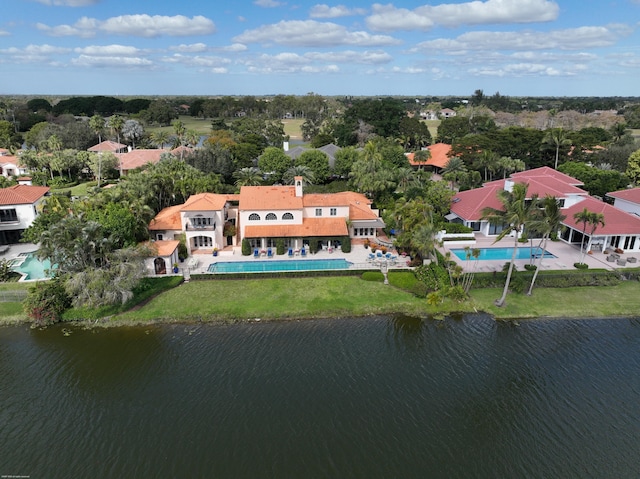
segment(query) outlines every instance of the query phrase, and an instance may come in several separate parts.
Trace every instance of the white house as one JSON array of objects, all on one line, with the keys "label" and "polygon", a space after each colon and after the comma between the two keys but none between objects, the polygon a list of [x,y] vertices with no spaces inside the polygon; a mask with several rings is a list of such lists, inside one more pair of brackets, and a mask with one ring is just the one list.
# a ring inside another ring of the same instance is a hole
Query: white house
[{"label": "white house", "polygon": [[41,186],[31,186],[18,184],[11,187],[0,189],[0,244],[9,244],[18,243],[24,230],[30,226],[38,215],[40,210],[40,206],[49,192],[49,188]]}]

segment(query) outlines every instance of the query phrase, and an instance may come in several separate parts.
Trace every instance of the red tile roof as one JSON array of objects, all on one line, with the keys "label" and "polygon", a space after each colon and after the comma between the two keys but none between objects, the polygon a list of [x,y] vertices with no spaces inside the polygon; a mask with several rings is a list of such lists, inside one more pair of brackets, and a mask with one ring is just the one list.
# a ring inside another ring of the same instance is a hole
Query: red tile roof
[{"label": "red tile roof", "polygon": [[245,211],[250,210],[283,210],[287,209],[292,210],[297,209],[301,209],[303,205],[303,201],[301,197],[295,197],[295,186],[242,186],[240,192],[240,209]]},{"label": "red tile roof", "polygon": [[[604,216],[605,227],[599,226],[593,235],[640,235],[640,217],[626,212],[606,203],[591,197],[587,197],[586,199],[562,211],[567,216],[563,224],[577,230],[582,231],[584,224],[576,222],[573,216],[577,213],[582,211],[586,208],[589,211],[596,213],[602,213]],[[591,230],[587,225],[587,233]]]},{"label": "red tile roof", "polygon": [[228,195],[224,195],[211,193],[201,193],[189,197],[182,207],[180,211],[219,211],[223,209],[228,199]]},{"label": "red tile roof", "polygon": [[[534,176],[528,177],[524,176],[522,177],[512,177],[515,183],[525,183],[529,185],[527,192],[529,197],[536,195],[542,198],[548,195],[558,197],[565,197],[568,195],[574,195],[587,196],[588,192],[552,176],[545,177],[541,176]],[[485,183],[482,187],[493,186],[497,186],[504,189],[505,179],[501,179]]]},{"label": "red tile roof", "polygon": [[0,206],[13,205],[32,204],[34,203],[49,192],[49,187],[24,185],[19,184],[6,188],[0,189]]},{"label": "red tile roof", "polygon": [[375,219],[379,218],[377,213],[368,206],[362,204],[354,203],[349,204],[349,220],[364,220]]},{"label": "red tile roof", "polygon": [[159,240],[145,243],[151,250],[154,253],[153,256],[169,256],[173,254],[179,244],[179,240]]},{"label": "red tile roof", "polygon": [[409,162],[412,166],[432,166],[440,168],[444,168],[450,159],[449,154],[451,150],[451,145],[443,143],[437,143],[427,147],[431,154],[431,157],[426,161],[414,161],[414,152],[407,155]]},{"label": "red tile roof", "polygon": [[180,211],[183,205],[177,205],[175,206],[167,207],[160,211],[151,221],[149,225],[149,231],[175,230],[182,230]]},{"label": "red tile roof", "polygon": [[110,140],[106,140],[89,148],[88,147],[88,151],[95,152],[111,152],[115,153],[128,149],[127,145],[116,142]]},{"label": "red tile roof", "polygon": [[268,237],[272,238],[285,237],[304,237],[315,236],[319,237],[334,236],[348,236],[348,230],[345,218],[303,218],[303,224],[283,225],[258,225],[245,227],[244,236],[248,238],[259,238]]},{"label": "red tile roof", "polygon": [[305,194],[303,197],[303,204],[305,207],[328,206],[346,206],[352,204],[357,204],[370,205],[372,202],[364,194],[348,191],[343,192],[326,194]]},{"label": "red tile roof", "polygon": [[501,209],[502,205],[497,196],[498,191],[503,190],[502,185],[496,184],[470,190],[464,191],[457,193],[454,197],[450,208],[452,213],[465,220],[470,221],[480,221],[482,216],[482,209],[486,207],[491,207],[497,209]]},{"label": "red tile roof", "polygon": [[143,166],[149,163],[155,164],[159,161],[162,154],[167,152],[166,150],[160,149],[140,149],[129,152],[116,155],[118,157],[123,171],[129,171]]},{"label": "red tile roof", "polygon": [[618,199],[624,200],[633,203],[640,204],[640,188],[631,188],[633,189],[620,190],[615,192],[607,193],[607,196]]},{"label": "red tile roof", "polygon": [[569,185],[579,186],[584,185],[582,181],[560,172],[550,167],[546,166],[511,174],[511,178],[541,178],[539,179],[553,178]]}]

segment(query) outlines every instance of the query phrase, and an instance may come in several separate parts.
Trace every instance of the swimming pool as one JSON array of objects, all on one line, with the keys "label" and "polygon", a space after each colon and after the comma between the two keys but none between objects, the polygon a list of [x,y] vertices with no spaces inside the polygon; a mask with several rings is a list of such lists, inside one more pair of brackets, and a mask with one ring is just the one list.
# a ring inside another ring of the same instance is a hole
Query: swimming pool
[{"label": "swimming pool", "polygon": [[13,270],[22,274],[25,275],[21,280],[36,280],[48,278],[52,276],[46,272],[52,269],[51,262],[47,259],[40,261],[33,252],[25,254],[21,254],[20,256],[25,256],[25,260],[13,267]]},{"label": "swimming pool", "polygon": [[293,259],[291,260],[277,260],[226,262],[219,262],[213,263],[208,267],[208,272],[215,273],[277,272],[282,271],[301,271],[332,270],[347,269],[353,264],[343,259],[320,259],[298,260]]},{"label": "swimming pool", "polygon": [[[479,260],[499,260],[510,261],[513,253],[513,247],[502,247],[498,248],[479,248],[480,252]],[[519,247],[517,251],[516,259],[530,259],[532,255],[536,258],[539,258],[540,254],[544,252],[544,258],[555,258],[555,255],[538,247],[532,249],[527,246]],[[460,260],[466,260],[466,251],[463,249],[451,249],[451,252],[457,256]]]}]

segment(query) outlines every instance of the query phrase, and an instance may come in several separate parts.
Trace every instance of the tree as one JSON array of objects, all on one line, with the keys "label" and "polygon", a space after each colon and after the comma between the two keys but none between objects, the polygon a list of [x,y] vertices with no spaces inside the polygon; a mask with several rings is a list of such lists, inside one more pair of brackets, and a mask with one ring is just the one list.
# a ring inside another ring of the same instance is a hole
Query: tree
[{"label": "tree", "polygon": [[585,207],[582,211],[575,213],[573,217],[577,223],[582,223],[583,226],[582,233],[579,264],[584,264],[584,260],[586,256],[587,252],[584,245],[586,234],[587,226],[591,227],[589,236],[592,237],[598,226],[605,226],[605,221],[604,214],[590,211]]},{"label": "tree", "polygon": [[315,177],[314,172],[309,166],[305,165],[294,165],[285,172],[283,176],[283,182],[289,185],[293,185],[296,177],[302,177],[304,184],[309,185],[313,185],[315,182]]},{"label": "tree", "polygon": [[117,138],[117,142],[120,143],[120,135],[121,135],[125,120],[121,116],[113,115],[108,120],[107,124],[113,131]]},{"label": "tree", "polygon": [[384,191],[389,190],[395,186],[393,171],[384,167],[382,157],[373,142],[368,142],[363,151],[360,157],[353,165],[349,175],[351,184],[357,191],[365,194],[370,198],[374,199]]},{"label": "tree", "polygon": [[346,178],[349,174],[354,163],[359,158],[360,154],[356,148],[352,147],[345,147],[336,152],[333,173],[333,175],[339,178]]},{"label": "tree", "polygon": [[270,175],[270,179],[275,183],[280,181],[285,171],[292,166],[292,162],[291,158],[287,156],[281,148],[273,147],[267,147],[258,160],[258,168],[266,174]]},{"label": "tree", "polygon": [[330,175],[329,158],[325,153],[319,150],[309,150],[302,153],[295,162],[295,166],[305,166],[309,168],[313,174],[314,182],[321,183],[325,183],[328,179]]},{"label": "tree", "polygon": [[262,184],[263,179],[262,174],[258,168],[254,167],[246,167],[241,169],[234,172],[232,176],[236,179],[235,184],[239,189],[243,186],[258,186]]},{"label": "tree", "polygon": [[22,139],[21,135],[17,133],[15,127],[10,121],[0,120],[0,148],[10,149],[15,149],[19,148],[22,143]]},{"label": "tree", "polygon": [[102,133],[104,130],[106,122],[104,118],[100,115],[93,115],[89,120],[89,125],[91,129],[98,137],[98,143],[102,143]]},{"label": "tree", "polygon": [[640,149],[632,153],[629,157],[626,170],[626,176],[633,181],[634,184],[638,184],[640,180]]},{"label": "tree", "polygon": [[144,129],[140,123],[137,120],[129,119],[124,122],[123,126],[122,131],[124,138],[132,143],[133,148],[135,148],[135,144],[144,134]]},{"label": "tree", "polygon": [[528,184],[519,183],[515,183],[511,191],[501,190],[498,193],[498,198],[502,205],[502,209],[497,209],[490,207],[485,207],[482,211],[482,219],[489,221],[492,225],[501,226],[505,226],[501,233],[496,237],[495,243],[501,240],[509,234],[513,232],[514,240],[514,244],[512,256],[509,266],[505,283],[502,295],[495,303],[498,308],[504,306],[517,254],[519,234],[523,231],[524,226],[532,219],[534,208],[536,208],[537,199],[534,195],[528,202],[527,197]]},{"label": "tree", "polygon": [[151,140],[158,148],[164,149],[165,144],[169,143],[169,133],[165,130],[157,130],[151,133]]},{"label": "tree", "polygon": [[542,239],[537,257],[537,264],[528,290],[526,295],[531,296],[536,279],[542,264],[548,240],[551,235],[559,232],[562,227],[562,223],[566,217],[562,212],[556,197],[547,196],[540,202],[541,209],[538,214],[531,223],[531,229],[543,234]]},{"label": "tree", "polygon": [[542,149],[552,149],[555,151],[555,155],[554,170],[558,168],[559,157],[561,149],[567,148],[572,144],[571,139],[569,139],[562,128],[556,128],[554,129],[550,129],[545,135],[543,139]]},{"label": "tree", "polygon": [[467,171],[467,169],[462,159],[458,157],[451,157],[448,161],[443,170],[443,179],[451,182],[451,189],[453,190],[460,176]]}]

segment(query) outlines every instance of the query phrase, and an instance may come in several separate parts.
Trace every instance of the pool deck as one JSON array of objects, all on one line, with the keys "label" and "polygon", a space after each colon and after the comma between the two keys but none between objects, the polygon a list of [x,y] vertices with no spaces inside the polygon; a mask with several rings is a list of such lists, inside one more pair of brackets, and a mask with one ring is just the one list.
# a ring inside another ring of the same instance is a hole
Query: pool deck
[{"label": "pool deck", "polygon": [[[546,250],[556,256],[556,258],[543,258],[541,270],[575,270],[573,264],[581,260],[581,256],[578,247],[566,243],[562,241],[547,241]],[[584,261],[592,269],[603,269],[620,271],[626,268],[633,268],[640,267],[640,262],[631,263],[627,261],[625,265],[619,265],[615,262],[606,261],[607,254],[600,252],[595,252],[591,255],[587,254]],[[489,238],[476,234],[476,244],[468,244],[472,248],[513,247],[514,243],[513,238],[508,237],[494,244],[494,238]],[[478,262],[477,272],[500,272],[507,260],[483,260]],[[450,257],[465,269],[471,269],[472,261],[468,263],[457,258],[452,252]],[[458,244],[447,244],[440,250],[446,253],[452,249],[464,248],[466,245]],[[529,263],[529,259],[515,260],[516,267],[520,271],[524,270],[524,266]],[[621,258],[627,259],[634,257],[640,261],[640,253],[626,253],[621,255]],[[519,243],[518,248],[530,248],[531,242]],[[534,249],[538,245],[539,240],[533,240]]]}]

